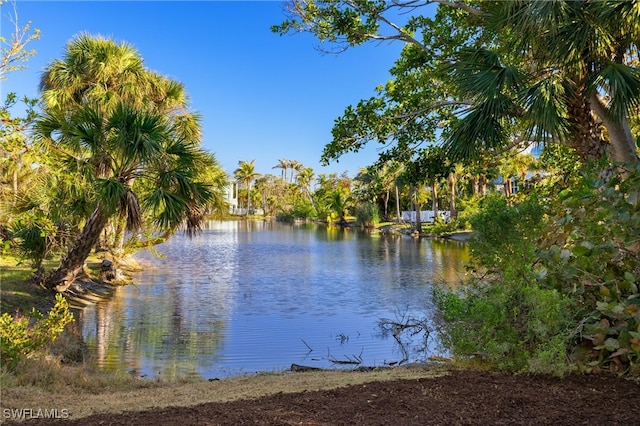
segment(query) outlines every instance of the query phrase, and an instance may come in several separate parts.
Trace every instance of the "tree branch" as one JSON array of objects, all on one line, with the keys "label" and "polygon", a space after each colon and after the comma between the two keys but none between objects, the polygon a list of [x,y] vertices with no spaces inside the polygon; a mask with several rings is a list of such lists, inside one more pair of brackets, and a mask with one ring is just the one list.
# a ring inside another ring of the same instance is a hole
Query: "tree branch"
[{"label": "tree branch", "polygon": [[486,16],[486,13],[481,11],[461,2],[453,0],[453,2],[449,1],[441,0],[433,0],[433,2],[441,5],[450,7],[466,11],[471,14],[475,16]]},{"label": "tree branch", "polygon": [[424,108],[419,109],[408,113],[396,116],[393,118],[400,120],[417,116],[435,109],[446,106],[463,105],[467,105],[471,106],[475,104],[474,102],[466,100],[459,101],[455,100],[445,100],[441,101],[438,101],[431,104]]},{"label": "tree branch", "polygon": [[40,38],[40,31],[37,29],[30,33],[31,22],[28,22],[22,29],[18,22],[18,14],[15,1],[12,2],[13,10],[13,14],[9,17],[9,21],[14,25],[14,32],[11,36],[10,42],[6,41],[5,37],[0,37],[0,41],[7,47],[3,46],[1,50],[0,67],[0,80],[5,79],[4,75],[8,72],[17,70],[22,67],[13,64],[20,62],[26,61],[29,57],[34,55],[36,51],[26,51],[25,47],[30,42]]}]

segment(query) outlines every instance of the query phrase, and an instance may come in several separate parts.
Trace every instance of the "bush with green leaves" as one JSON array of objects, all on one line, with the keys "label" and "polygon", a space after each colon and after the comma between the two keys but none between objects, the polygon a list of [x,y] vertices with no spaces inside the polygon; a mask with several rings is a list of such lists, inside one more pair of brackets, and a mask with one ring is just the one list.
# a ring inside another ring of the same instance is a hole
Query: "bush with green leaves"
[{"label": "bush with green leaves", "polygon": [[311,202],[308,198],[297,198],[294,202],[293,208],[291,212],[293,218],[305,219],[309,219],[315,217],[315,210]]},{"label": "bush with green leaves", "polygon": [[561,375],[569,370],[567,351],[572,323],[572,301],[555,290],[548,290],[517,281],[503,281],[498,283],[488,283],[474,282],[458,293],[441,290],[435,291],[436,301],[441,310],[441,324],[447,332],[442,335],[442,343],[456,356],[478,356],[498,369],[519,372],[534,372]]},{"label": "bush with green leaves", "polygon": [[578,341],[573,354],[575,361],[586,370],[605,368],[616,371],[627,371],[640,376],[640,215],[640,165],[603,171],[598,175],[587,176],[558,193],[558,201],[550,215],[540,239],[539,261],[535,268],[541,284],[558,290],[574,299],[581,307],[580,315],[576,320],[576,334]]},{"label": "bush with green leaves", "polygon": [[436,302],[440,309],[441,338],[444,346],[457,356],[478,356],[498,369],[513,371],[532,371],[557,374],[562,374],[569,369],[567,354],[574,311],[572,301],[558,291],[539,287],[535,275],[533,266],[536,254],[534,236],[541,227],[540,222],[544,214],[544,208],[537,198],[532,197],[523,202],[511,205],[503,196],[488,196],[483,202],[479,211],[471,220],[475,234],[470,243],[470,248],[479,276],[457,291],[435,290]]},{"label": "bush with green leaves", "polygon": [[13,317],[7,313],[3,313],[0,317],[0,355],[3,365],[11,368],[15,366],[22,357],[29,356],[56,340],[65,327],[74,319],[66,300],[61,294],[57,294],[54,305],[46,316],[34,309],[27,315],[17,315]]},{"label": "bush with green leaves", "polygon": [[520,203],[512,203],[500,194],[494,193],[484,198],[481,202],[477,213],[468,218],[474,232],[469,244],[470,252],[474,268],[493,274],[510,274],[513,270],[517,277],[521,275],[520,269],[531,263],[535,257],[535,242],[542,226],[541,222],[544,215],[545,208],[540,200],[533,195]]},{"label": "bush with green leaves", "polygon": [[500,197],[489,197],[482,203],[480,212],[471,219],[475,235],[469,244],[477,275],[473,282],[457,292],[438,291],[436,295],[441,314],[444,345],[456,355],[480,354],[499,368],[518,371],[563,372],[568,368],[565,361],[568,356],[572,366],[585,371],[604,369],[636,375],[640,375],[640,294],[638,287],[640,272],[640,166],[618,167],[598,172],[587,172],[562,182],[553,179],[553,187],[538,188],[519,201],[510,202]]},{"label": "bush with green leaves", "polygon": [[457,218],[451,218],[450,220],[446,220],[438,216],[437,216],[432,223],[423,224],[422,231],[424,233],[436,235],[441,235],[457,231],[463,229],[463,228]]},{"label": "bush with green leaves", "polygon": [[366,203],[362,202],[355,205],[353,209],[353,214],[356,218],[356,222],[359,226],[366,227],[372,227],[379,223],[380,221],[378,209],[376,205],[371,203]]},{"label": "bush with green leaves", "polygon": [[61,229],[48,218],[44,217],[39,217],[28,212],[24,212],[15,219],[10,227],[12,239],[21,256],[30,261],[32,267],[35,269],[39,268],[44,260],[53,253],[61,251],[65,242],[65,236]]}]

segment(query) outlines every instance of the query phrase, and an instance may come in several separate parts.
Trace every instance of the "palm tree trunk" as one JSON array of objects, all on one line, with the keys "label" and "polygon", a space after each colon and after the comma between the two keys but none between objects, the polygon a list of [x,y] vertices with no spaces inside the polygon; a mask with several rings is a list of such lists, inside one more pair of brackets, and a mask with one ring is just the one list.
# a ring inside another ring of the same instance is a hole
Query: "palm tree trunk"
[{"label": "palm tree trunk", "polygon": [[414,230],[420,233],[421,229],[421,222],[420,207],[417,200],[418,194],[418,188],[414,187],[410,187],[410,194],[413,210],[415,213],[415,219],[416,221],[414,225]]},{"label": "palm tree trunk", "polygon": [[597,94],[595,92],[591,95],[590,104],[593,110],[601,119],[607,130],[610,141],[609,150],[610,156],[613,161],[629,164],[638,164],[640,160],[637,152],[636,145],[627,120],[624,118],[618,122],[611,118],[604,107]]},{"label": "palm tree trunk", "polygon": [[478,196],[479,194],[479,184],[480,179],[475,176],[472,176],[471,179],[473,194],[473,196]]},{"label": "palm tree trunk", "polygon": [[397,185],[395,185],[396,208],[396,222],[398,222],[399,223],[401,219],[400,204],[399,195],[399,190]]},{"label": "palm tree trunk", "polygon": [[387,190],[384,199],[384,217],[386,221],[388,217],[388,203],[390,199],[390,192],[391,191]]},{"label": "palm tree trunk", "polygon": [[128,247],[135,249],[140,249],[152,247],[163,243],[176,233],[175,229],[171,229],[158,236],[150,238],[151,239],[140,241],[136,241],[132,243],[128,243]]},{"label": "palm tree trunk", "polygon": [[248,180],[246,184],[247,192],[247,214],[251,214],[251,182],[249,181]]},{"label": "palm tree trunk", "polygon": [[593,114],[594,110],[597,106],[582,96],[576,96],[569,104],[568,114],[573,122],[571,137],[567,140],[567,145],[575,150],[576,154],[584,161],[589,160],[599,160],[606,152],[606,141],[601,137],[598,124]]},{"label": "palm tree trunk", "polygon": [[453,218],[457,216],[456,203],[455,205],[456,197],[456,179],[455,174],[451,173],[448,180],[449,181],[450,197],[450,217]]},{"label": "palm tree trunk", "polygon": [[434,222],[439,212],[438,201],[438,185],[437,181],[434,181],[432,187],[432,209],[434,212]]},{"label": "palm tree trunk", "polygon": [[80,273],[83,272],[84,264],[92,249],[97,242],[102,231],[106,225],[109,217],[103,212],[101,205],[98,205],[87,221],[82,231],[77,237],[65,256],[61,261],[60,266],[47,277],[45,284],[48,288],[54,289],[60,292],[64,292],[73,282]]},{"label": "palm tree trunk", "polygon": [[117,259],[121,259],[124,255],[124,248],[126,225],[127,217],[115,217],[115,225],[113,246],[111,250],[113,254]]},{"label": "palm tree trunk", "polygon": [[14,205],[17,201],[18,195],[18,169],[17,162],[15,163],[12,175],[12,181],[13,199]]}]

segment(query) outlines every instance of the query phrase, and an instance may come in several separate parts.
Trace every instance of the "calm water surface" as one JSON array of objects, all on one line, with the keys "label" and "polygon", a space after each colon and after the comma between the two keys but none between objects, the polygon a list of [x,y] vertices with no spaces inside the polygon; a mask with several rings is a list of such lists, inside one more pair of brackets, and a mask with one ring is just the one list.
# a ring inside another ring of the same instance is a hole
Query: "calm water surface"
[{"label": "calm water surface", "polygon": [[[99,365],[104,369],[132,371],[150,378],[196,375],[209,378],[287,369],[293,363],[319,367],[345,366],[334,361],[357,361],[368,366],[378,366],[401,361],[406,355],[393,337],[382,335],[378,322],[381,318],[400,320],[403,316],[428,317],[433,310],[431,291],[433,283],[458,282],[468,258],[467,250],[461,243],[413,239],[409,237],[372,235],[363,231],[314,225],[293,225],[268,222],[211,222],[203,233],[192,239],[176,236],[157,248],[155,253],[142,253],[137,257],[146,268],[135,276],[136,285],[119,288],[112,299],[85,309],[82,320],[83,334]],[[421,350],[425,344],[423,336],[406,337],[409,363],[437,353],[437,343],[432,337],[427,340],[427,352]]]}]

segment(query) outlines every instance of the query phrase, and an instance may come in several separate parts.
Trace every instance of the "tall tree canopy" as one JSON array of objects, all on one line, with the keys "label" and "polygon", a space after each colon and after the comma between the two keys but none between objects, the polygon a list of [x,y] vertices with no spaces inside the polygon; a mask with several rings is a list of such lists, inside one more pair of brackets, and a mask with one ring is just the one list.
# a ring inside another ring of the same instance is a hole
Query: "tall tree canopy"
[{"label": "tall tree canopy", "polygon": [[381,153],[381,164],[390,159],[411,158],[428,143],[439,141],[453,160],[467,160],[532,143],[562,143],[575,149],[584,159],[599,158],[606,152],[613,161],[638,163],[635,139],[628,124],[630,118],[637,117],[640,106],[640,72],[631,62],[637,56],[640,37],[640,4],[636,2],[602,1],[433,1],[417,2],[413,0],[387,1],[296,0],[288,3],[289,19],[272,28],[278,33],[309,31],[321,41],[342,49],[371,41],[398,40],[407,44],[391,70],[392,80],[378,88],[375,96],[348,107],[335,123],[332,141],[326,146],[322,159],[327,162],[349,151],[357,151],[370,141],[377,141],[388,146]]},{"label": "tall tree canopy", "polygon": [[110,219],[122,218],[128,230],[136,231],[146,224],[148,231],[173,232],[183,225],[189,234],[197,231],[215,191],[222,190],[204,181],[205,173],[219,167],[213,155],[200,148],[200,128],[198,115],[189,110],[186,93],[182,84],[145,69],[141,55],[131,46],[104,38],[82,34],[67,43],[62,59],[53,61],[44,71],[41,82],[43,112],[35,126],[43,147],[73,163],[78,173],[88,180],[94,203],[94,210],[69,248],[58,269],[48,276],[48,285],[63,291],[82,270],[84,262]]}]

